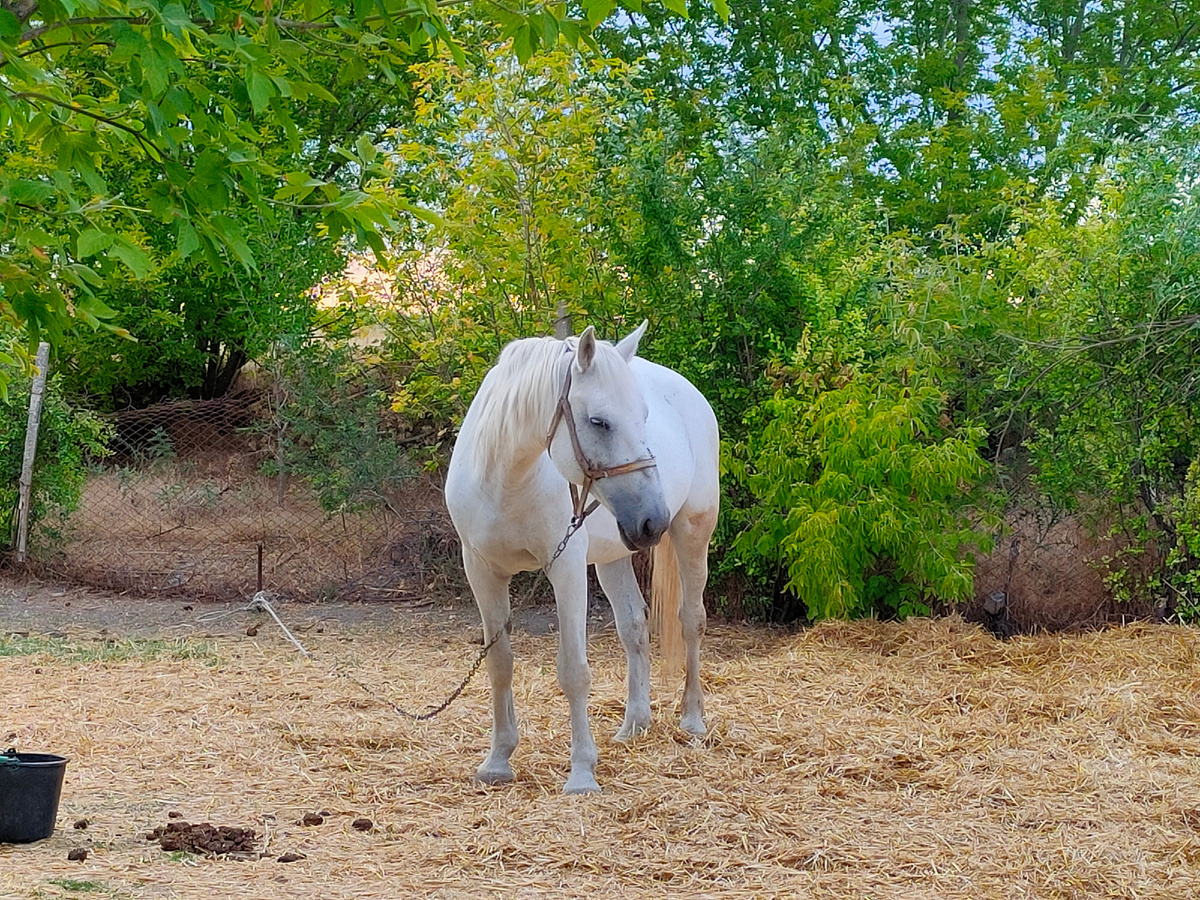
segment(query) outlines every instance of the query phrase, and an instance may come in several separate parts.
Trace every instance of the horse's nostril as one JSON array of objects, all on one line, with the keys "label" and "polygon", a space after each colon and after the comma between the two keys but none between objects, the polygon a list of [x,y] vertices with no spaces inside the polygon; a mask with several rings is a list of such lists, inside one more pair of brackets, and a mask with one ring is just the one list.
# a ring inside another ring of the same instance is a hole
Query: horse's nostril
[{"label": "horse's nostril", "polygon": [[642,527],[642,535],[645,537],[655,541],[661,536],[664,530],[663,524],[657,517],[647,517],[644,521]]}]

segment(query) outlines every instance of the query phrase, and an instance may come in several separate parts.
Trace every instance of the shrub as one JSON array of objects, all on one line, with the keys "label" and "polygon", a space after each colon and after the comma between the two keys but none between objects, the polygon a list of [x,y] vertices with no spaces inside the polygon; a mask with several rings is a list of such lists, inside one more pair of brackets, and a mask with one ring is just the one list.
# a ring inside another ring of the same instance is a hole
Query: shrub
[{"label": "shrub", "polygon": [[743,529],[733,548],[752,575],[775,566],[786,570],[784,589],[804,601],[809,619],[862,615],[901,616],[928,613],[933,600],[963,601],[972,595],[972,561],[967,549],[988,542],[971,516],[972,489],[981,483],[988,468],[977,451],[984,438],[982,428],[953,426],[946,411],[944,394],[931,378],[888,365],[854,357],[856,342],[838,339],[863,328],[859,323],[835,323],[819,346],[807,331],[789,366],[777,367],[779,390],[753,410],[747,440],[725,449],[725,470],[756,502],[739,513]]},{"label": "shrub", "polygon": [[[33,477],[29,517],[31,535],[54,538],[49,522],[63,520],[78,507],[88,470],[88,461],[109,455],[107,444],[113,433],[112,427],[89,412],[72,408],[62,397],[57,378],[48,382],[44,398]],[[15,547],[17,536],[17,509],[28,418],[29,388],[28,384],[11,392],[7,402],[0,404],[0,504],[5,526],[0,532],[1,549],[8,551]]]},{"label": "shrub", "polygon": [[359,362],[345,343],[327,344],[319,340],[299,339],[294,347],[278,346],[268,366],[273,382],[270,395],[271,419],[268,426],[277,452],[265,467],[270,474],[283,472],[303,478],[311,486],[323,510],[330,515],[378,508],[387,504],[386,493],[415,472],[385,420],[390,400],[383,385],[374,381],[371,372]]}]

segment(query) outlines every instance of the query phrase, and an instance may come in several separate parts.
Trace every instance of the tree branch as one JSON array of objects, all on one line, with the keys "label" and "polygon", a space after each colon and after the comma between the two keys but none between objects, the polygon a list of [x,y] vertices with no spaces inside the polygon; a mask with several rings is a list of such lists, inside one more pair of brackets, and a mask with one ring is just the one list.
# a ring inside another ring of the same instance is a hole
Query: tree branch
[{"label": "tree branch", "polygon": [[114,128],[124,131],[134,137],[147,155],[157,162],[161,161],[158,148],[137,129],[118,120],[48,95],[33,91],[8,91],[14,99],[45,102],[109,125]]}]

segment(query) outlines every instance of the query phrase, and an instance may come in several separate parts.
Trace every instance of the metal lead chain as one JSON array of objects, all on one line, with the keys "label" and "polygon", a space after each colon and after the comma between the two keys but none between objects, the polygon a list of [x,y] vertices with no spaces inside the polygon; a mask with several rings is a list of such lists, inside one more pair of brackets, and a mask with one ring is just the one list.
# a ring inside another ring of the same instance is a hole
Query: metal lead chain
[{"label": "metal lead chain", "polygon": [[[504,633],[511,633],[512,621],[511,613],[503,627],[495,632],[478,653],[466,674],[456,688],[439,704],[420,713],[414,713],[385,698],[382,699],[396,714],[414,721],[428,721],[446,710],[462,694],[483,664],[489,652]],[[313,657],[294,636],[267,600],[265,594],[260,591],[246,610],[251,611],[266,611],[272,616],[288,638],[307,659]],[[565,550],[571,538],[582,526],[586,517],[596,507],[594,503],[580,515],[573,515],[565,534],[548,563],[541,570],[548,575],[551,566]],[[334,671],[333,675],[347,679],[369,695],[377,698],[380,693],[347,673]],[[0,752],[0,759],[16,756],[15,748]]]},{"label": "metal lead chain", "polygon": [[[503,628],[499,629],[479,652],[476,658],[465,676],[452,693],[440,704],[421,713],[413,713],[399,706],[390,700],[386,701],[393,711],[405,718],[415,721],[425,721],[433,718],[443,712],[461,695],[482,665],[488,653],[503,633],[511,632],[511,616]],[[369,687],[348,675],[342,675],[370,694],[376,694]]]},{"label": "metal lead chain", "polygon": [[[415,721],[425,721],[433,718],[446,710],[465,690],[484,662],[490,650],[504,633],[511,633],[512,619],[511,614],[503,627],[496,632],[480,651],[463,679],[450,695],[440,704],[421,713],[414,713],[399,706],[390,700],[386,701],[393,711],[403,717]],[[597,505],[594,500],[592,506],[579,515],[573,515],[564,535],[551,558],[541,571],[548,576],[549,569],[565,550],[572,536],[583,526],[585,518]],[[351,676],[342,674],[369,694],[376,694],[369,687]]]}]

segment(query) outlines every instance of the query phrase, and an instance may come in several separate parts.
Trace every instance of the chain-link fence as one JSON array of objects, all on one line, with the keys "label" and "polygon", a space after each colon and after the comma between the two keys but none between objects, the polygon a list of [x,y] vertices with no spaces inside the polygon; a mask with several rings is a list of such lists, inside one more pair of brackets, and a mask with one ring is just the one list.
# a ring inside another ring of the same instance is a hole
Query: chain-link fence
[{"label": "chain-link fence", "polygon": [[[64,521],[48,523],[60,534],[52,554],[41,559],[50,573],[84,584],[145,595],[239,599],[262,588],[281,596],[309,599],[419,599],[441,589],[464,592],[456,539],[437,483],[378,450],[397,447],[396,435],[381,432],[368,442],[374,424],[316,421],[301,403],[297,406],[308,427],[281,411],[304,393],[280,393],[278,382],[268,390],[248,391],[217,400],[174,402],[113,415],[112,456],[94,465],[78,509]],[[1103,530],[1073,514],[1015,501],[994,551],[977,562],[974,601],[960,611],[1000,633],[1085,626],[1157,613],[1152,601],[1117,601],[1112,582],[1113,560],[1128,568],[1119,537],[1097,537]],[[708,591],[713,610],[738,615],[736,576],[726,583],[715,578]],[[535,578],[514,583],[515,603],[549,599],[548,589]],[[1131,565],[1153,568],[1152,554],[1145,554]],[[378,405],[365,418],[379,419]]]},{"label": "chain-link fence", "polygon": [[314,449],[301,440],[286,440],[295,430],[277,415],[269,393],[245,392],[217,400],[174,402],[113,415],[113,455],[94,466],[78,509],[56,527],[62,532],[57,551],[44,562],[52,573],[85,584],[142,594],[229,599],[252,595],[260,587],[278,595],[303,598],[408,599],[418,597],[447,569],[443,561],[454,558],[453,536],[437,486],[422,476],[410,474],[373,484],[368,494],[330,508],[326,486],[313,477],[329,461],[302,457]]},{"label": "chain-link fence", "polygon": [[964,613],[1003,635],[1040,628],[1055,630],[1095,626],[1125,619],[1159,617],[1165,612],[1140,591],[1136,598],[1119,599],[1120,589],[1157,564],[1153,547],[1140,554],[1128,554],[1129,542],[1121,537],[1119,529],[1104,528],[1078,515],[1029,503],[1008,512],[1005,531],[990,554],[978,560],[975,575],[975,600]]}]

